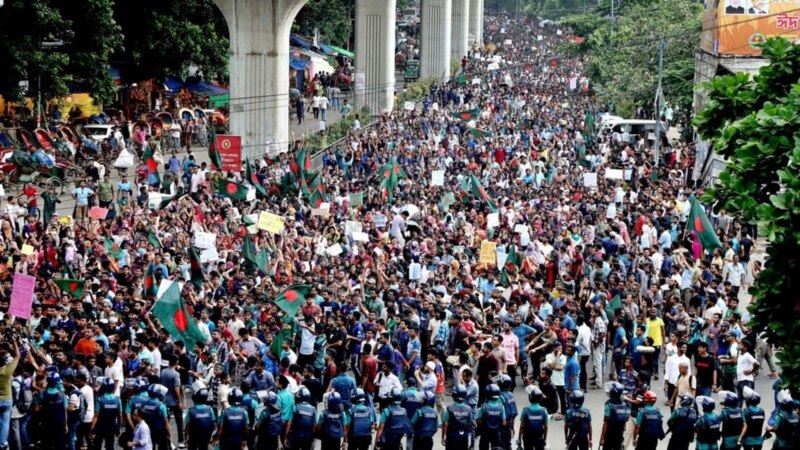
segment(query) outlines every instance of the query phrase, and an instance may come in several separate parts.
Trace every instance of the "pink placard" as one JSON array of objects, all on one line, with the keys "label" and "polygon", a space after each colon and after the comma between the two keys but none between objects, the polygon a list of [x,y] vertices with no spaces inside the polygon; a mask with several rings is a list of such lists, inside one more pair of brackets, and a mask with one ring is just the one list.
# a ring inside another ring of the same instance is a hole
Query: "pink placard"
[{"label": "pink placard", "polygon": [[109,211],[107,208],[96,207],[92,207],[89,211],[89,217],[94,220],[100,220],[105,219]]},{"label": "pink placard", "polygon": [[11,297],[8,314],[15,317],[28,319],[30,317],[36,282],[36,277],[20,273],[14,273]]}]

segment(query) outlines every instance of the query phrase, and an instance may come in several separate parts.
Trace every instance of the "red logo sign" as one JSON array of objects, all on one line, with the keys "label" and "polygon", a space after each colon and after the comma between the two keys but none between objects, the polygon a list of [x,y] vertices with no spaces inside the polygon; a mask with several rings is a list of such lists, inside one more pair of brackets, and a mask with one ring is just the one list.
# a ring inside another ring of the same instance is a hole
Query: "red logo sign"
[{"label": "red logo sign", "polygon": [[225,135],[217,135],[215,145],[216,149],[219,153],[222,166],[221,171],[238,172],[241,170],[242,153],[241,140],[241,136]]}]

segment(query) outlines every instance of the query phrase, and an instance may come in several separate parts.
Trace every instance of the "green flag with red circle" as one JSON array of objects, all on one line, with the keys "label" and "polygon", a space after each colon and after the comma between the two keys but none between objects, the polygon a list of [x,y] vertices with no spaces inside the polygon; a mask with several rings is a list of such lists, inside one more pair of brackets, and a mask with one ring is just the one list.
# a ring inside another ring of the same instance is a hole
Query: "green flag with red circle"
[{"label": "green flag with red circle", "polygon": [[717,248],[723,248],[722,244],[715,232],[702,206],[696,198],[692,197],[690,213],[687,222],[687,230],[695,232],[700,242],[705,250],[712,251]]},{"label": "green flag with red circle", "polygon": [[182,298],[179,286],[177,282],[171,282],[168,288],[158,298],[152,310],[153,314],[167,331],[174,341],[182,341],[185,345],[187,349],[193,349],[197,343],[205,343],[208,338],[198,327],[194,319],[187,308]]},{"label": "green flag with red circle", "polygon": [[69,294],[78,299],[82,298],[84,291],[85,284],[85,280],[65,279],[56,279],[58,280],[53,280],[54,284],[60,288],[64,292]]},{"label": "green flag with red circle", "polygon": [[285,312],[290,317],[294,317],[297,313],[311,289],[310,285],[295,284],[288,287],[275,298],[275,304]]},{"label": "green flag with red circle", "polygon": [[237,200],[246,200],[247,196],[249,190],[247,186],[225,179],[219,179],[217,182],[216,188],[218,194]]}]

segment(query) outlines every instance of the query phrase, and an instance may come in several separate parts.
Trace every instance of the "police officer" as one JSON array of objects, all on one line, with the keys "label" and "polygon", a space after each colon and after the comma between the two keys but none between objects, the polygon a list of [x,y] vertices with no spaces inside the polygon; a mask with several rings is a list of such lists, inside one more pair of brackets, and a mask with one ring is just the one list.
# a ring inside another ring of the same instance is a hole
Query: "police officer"
[{"label": "police officer", "polygon": [[398,388],[393,388],[390,394],[391,402],[382,412],[380,417],[376,435],[376,442],[382,442],[382,450],[399,450],[401,445],[401,441],[404,436],[413,433],[410,420],[405,409],[401,405],[403,398],[403,392]]},{"label": "police officer", "polygon": [[800,418],[794,409],[794,402],[791,396],[787,390],[783,390],[778,393],[777,398],[779,409],[773,420],[773,425],[768,428],[768,431],[775,433],[775,441],[772,448],[775,450],[783,450],[796,449],[797,445],[798,433]]},{"label": "police officer", "polygon": [[639,411],[636,418],[633,437],[634,447],[638,450],[651,450],[656,448],[658,441],[664,438],[663,419],[661,412],[654,406],[657,400],[657,396],[653,391],[647,390],[643,396],[643,401],[644,405]]},{"label": "police officer", "polygon": [[214,410],[207,404],[208,400],[209,392],[207,388],[203,387],[196,390],[192,395],[193,406],[186,412],[184,421],[185,427],[185,432],[184,434],[187,438],[188,450],[206,450],[216,427],[217,419]]},{"label": "police officer", "polygon": [[338,392],[334,391],[328,395],[327,408],[319,415],[316,427],[317,433],[320,437],[321,445],[321,450],[340,450],[342,446],[342,439],[345,438],[344,442],[346,446],[346,434],[345,431],[346,427],[349,423],[347,416],[342,409],[342,397]]},{"label": "police officer", "polygon": [[132,394],[126,403],[124,412],[125,416],[126,430],[119,440],[119,441],[124,449],[127,445],[127,444],[132,438],[135,427],[132,416],[134,411],[140,409],[149,398],[147,390],[148,386],[147,382],[142,378],[136,378],[132,384]]},{"label": "police officer", "polygon": [[62,370],[60,375],[64,389],[64,392],[67,397],[68,403],[67,411],[68,419],[68,435],[67,440],[69,450],[75,450],[77,431],[80,424],[87,409],[82,395],[80,391],[75,385],[75,378],[76,374],[74,370],[70,369]]},{"label": "police officer", "polygon": [[497,378],[497,383],[501,391],[500,398],[505,410],[507,426],[501,428],[501,438],[502,448],[511,449],[511,443],[514,427],[515,420],[518,415],[518,410],[513,393],[512,380],[510,376],[505,374],[500,374]]},{"label": "police officer", "polygon": [[349,450],[368,450],[372,443],[372,430],[376,422],[375,410],[367,404],[367,396],[363,389],[357,388],[353,397],[353,405],[350,412],[350,425],[348,428],[348,440]]},{"label": "police officer", "polygon": [[[407,387],[403,394],[403,398],[402,407],[406,410],[408,418],[412,418],[416,413],[424,404],[424,396],[422,392],[417,389],[417,381],[414,376],[410,376],[406,381]],[[407,439],[406,446],[406,450],[413,450],[413,439]]]},{"label": "police officer", "polygon": [[524,450],[544,450],[548,432],[549,416],[546,410],[540,404],[543,399],[543,395],[540,389],[534,386],[527,395],[531,405],[521,411],[518,435],[518,439],[522,440]]},{"label": "police officer", "polygon": [[688,450],[690,444],[693,440],[694,434],[694,427],[697,420],[697,414],[693,404],[695,400],[690,393],[686,392],[678,396],[680,407],[674,410],[667,422],[671,435],[667,450]]},{"label": "police officer", "polygon": [[721,422],[719,416],[713,412],[715,408],[715,403],[712,398],[705,396],[701,396],[697,398],[697,402],[704,413],[698,419],[695,425],[696,437],[697,441],[696,446],[696,450],[718,450],[718,444],[721,434]]},{"label": "police officer", "polygon": [[720,415],[722,441],[720,447],[721,450],[738,450],[740,446],[739,442],[739,438],[744,425],[744,421],[742,411],[739,407],[739,398],[736,393],[728,391],[721,391],[720,395],[723,408]]},{"label": "police officer", "polygon": [[163,401],[167,388],[159,384],[153,384],[148,387],[148,398],[143,404],[140,409],[143,419],[147,424],[150,429],[154,450],[170,450],[169,439],[169,426],[167,409]]},{"label": "police officer", "polygon": [[114,450],[114,440],[119,434],[122,421],[122,405],[120,399],[114,395],[115,387],[115,381],[110,378],[104,378],[101,383],[100,388],[101,395],[95,399],[94,414],[91,424],[92,434],[94,434],[94,450],[100,450],[105,443],[105,450]]},{"label": "police officer", "polygon": [[283,420],[281,408],[278,396],[274,391],[260,391],[256,394],[263,399],[262,400],[265,406],[260,413],[256,421],[255,430],[257,437],[257,450],[278,450],[280,441],[285,431],[285,424]]},{"label": "police officer", "polygon": [[628,406],[622,399],[622,395],[624,391],[624,386],[617,382],[610,382],[606,390],[608,397],[604,407],[604,416],[600,439],[600,446],[607,450],[621,450],[625,428],[627,422],[630,416],[630,411]]},{"label": "police officer", "polygon": [[67,406],[67,398],[60,389],[61,379],[60,375],[56,372],[49,372],[47,375],[47,388],[41,393],[36,406],[36,410],[41,418],[43,430],[48,430],[42,434],[42,450],[62,450],[66,447],[68,431]]},{"label": "police officer", "polygon": [[259,402],[256,395],[251,391],[249,383],[245,382],[241,383],[241,388],[243,395],[241,407],[246,411],[251,423],[248,432],[247,445],[250,449],[254,448],[255,440],[255,433],[252,433],[252,429],[255,425],[256,413],[256,409],[258,408]]},{"label": "police officer", "polygon": [[568,450],[588,450],[592,445],[592,435],[591,414],[589,410],[583,407],[584,399],[583,391],[575,390],[569,394],[569,401],[570,407],[567,412],[565,423],[565,437],[567,444]]},{"label": "police officer", "polygon": [[293,450],[310,450],[313,442],[314,433],[314,426],[316,422],[317,412],[316,408],[308,403],[311,397],[309,390],[305,387],[300,387],[295,395],[297,402],[294,407],[291,420],[287,421],[285,441],[289,441],[289,447]]},{"label": "police officer", "polygon": [[248,435],[250,420],[246,410],[242,408],[243,394],[239,388],[232,388],[229,394],[229,406],[222,411],[219,418],[219,427],[217,431],[216,438],[219,443],[219,450],[240,450]]},{"label": "police officer", "polygon": [[760,396],[750,388],[746,386],[743,389],[743,396],[745,400],[746,407],[743,411],[744,423],[743,429],[740,436],[740,444],[743,444],[744,450],[761,450],[764,439],[762,433],[766,416],[764,410],[758,406],[760,402]]},{"label": "police officer", "polygon": [[464,403],[467,392],[466,388],[462,385],[456,385],[453,389],[452,394],[454,403],[446,408],[442,421],[442,444],[446,450],[464,450],[470,447],[470,436],[475,427],[475,416],[471,407]]},{"label": "police officer", "polygon": [[437,399],[434,394],[430,392],[424,392],[424,406],[418,410],[412,417],[411,422],[414,429],[413,444],[414,450],[432,450],[433,444],[433,437],[439,427],[439,419],[437,411],[433,407]]},{"label": "police officer", "polygon": [[478,410],[477,418],[478,430],[481,437],[480,441],[479,450],[488,450],[502,445],[500,433],[502,428],[506,426],[506,415],[505,408],[500,399],[500,389],[497,384],[491,383],[484,390],[487,400]]}]

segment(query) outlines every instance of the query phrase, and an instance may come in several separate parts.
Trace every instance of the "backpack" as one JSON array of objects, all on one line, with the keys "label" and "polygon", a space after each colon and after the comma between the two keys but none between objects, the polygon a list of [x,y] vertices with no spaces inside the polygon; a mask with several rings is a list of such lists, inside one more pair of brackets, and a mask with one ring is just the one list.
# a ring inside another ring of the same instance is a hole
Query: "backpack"
[{"label": "backpack", "polygon": [[12,382],[12,394],[13,406],[22,414],[27,414],[31,409],[33,402],[33,396],[29,385],[26,384],[24,380],[13,379]]}]

